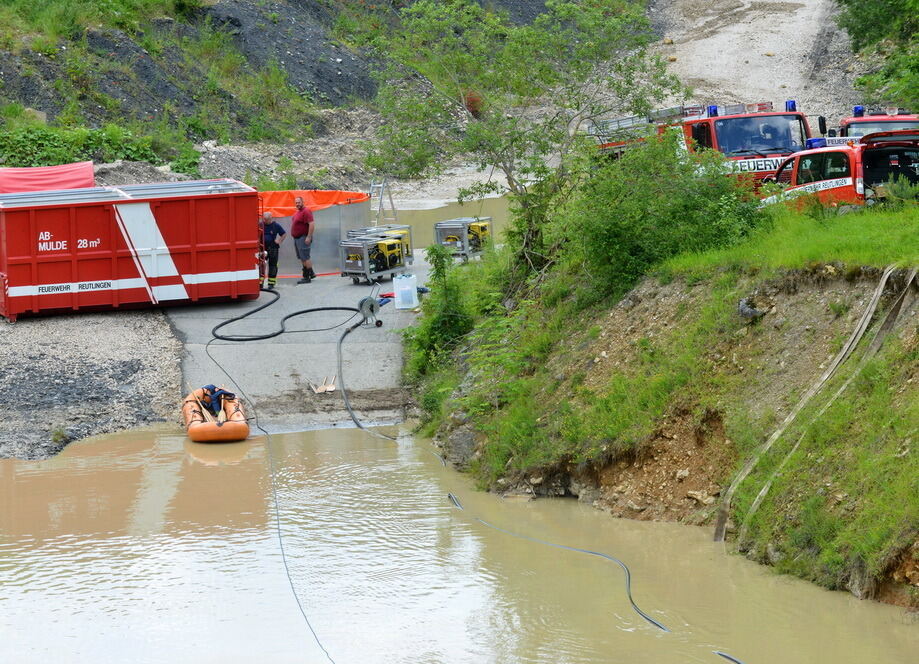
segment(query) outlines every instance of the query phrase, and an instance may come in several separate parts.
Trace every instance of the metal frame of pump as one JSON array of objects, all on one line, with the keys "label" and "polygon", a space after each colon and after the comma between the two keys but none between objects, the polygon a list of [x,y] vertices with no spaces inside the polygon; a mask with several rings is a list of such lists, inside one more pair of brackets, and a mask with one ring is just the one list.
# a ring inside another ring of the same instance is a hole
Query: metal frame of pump
[{"label": "metal frame of pump", "polygon": [[339,243],[340,251],[341,277],[352,277],[353,283],[358,284],[363,279],[369,283],[386,276],[405,272],[413,260],[411,249],[411,227],[390,225],[381,231],[353,235],[349,232],[349,237]]}]

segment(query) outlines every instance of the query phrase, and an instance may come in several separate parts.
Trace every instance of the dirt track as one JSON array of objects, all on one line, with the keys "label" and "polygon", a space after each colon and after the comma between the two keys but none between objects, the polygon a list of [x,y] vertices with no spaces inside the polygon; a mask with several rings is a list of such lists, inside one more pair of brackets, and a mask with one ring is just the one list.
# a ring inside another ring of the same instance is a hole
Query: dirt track
[{"label": "dirt track", "polygon": [[803,0],[799,2],[774,2],[751,0],[652,0],[648,13],[662,40],[654,50],[670,61],[669,69],[693,89],[692,102],[719,103],[798,100],[800,110],[811,116],[824,115],[833,123],[861,98],[851,84],[863,66],[852,53],[848,37],[835,23],[835,3],[831,0]]}]

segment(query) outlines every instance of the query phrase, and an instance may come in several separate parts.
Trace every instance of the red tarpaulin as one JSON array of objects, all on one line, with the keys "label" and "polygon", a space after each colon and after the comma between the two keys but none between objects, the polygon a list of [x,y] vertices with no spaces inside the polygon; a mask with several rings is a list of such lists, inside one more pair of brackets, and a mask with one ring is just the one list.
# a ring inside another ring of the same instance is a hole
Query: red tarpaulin
[{"label": "red tarpaulin", "polygon": [[312,211],[316,211],[335,205],[359,203],[369,200],[369,193],[329,190],[291,190],[289,191],[265,191],[259,193],[263,211],[270,211],[274,217],[289,217],[295,212],[294,199],[299,196],[303,198],[305,207]]},{"label": "red tarpaulin", "polygon": [[95,187],[93,164],[90,160],[82,162],[46,167],[18,168],[0,168],[0,193],[12,193],[36,191],[85,188]]}]

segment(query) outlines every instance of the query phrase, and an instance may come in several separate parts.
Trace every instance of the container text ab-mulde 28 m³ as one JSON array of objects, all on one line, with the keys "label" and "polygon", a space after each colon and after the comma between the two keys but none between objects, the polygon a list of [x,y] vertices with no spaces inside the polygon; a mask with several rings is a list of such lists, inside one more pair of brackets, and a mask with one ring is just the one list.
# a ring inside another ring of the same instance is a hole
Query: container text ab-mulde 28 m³
[{"label": "container text ab-mulde 28 m\u00b3", "polygon": [[0,313],[11,321],[23,314],[106,309],[217,300],[257,298],[259,291],[259,199],[254,189],[236,180],[218,180],[0,194]]}]

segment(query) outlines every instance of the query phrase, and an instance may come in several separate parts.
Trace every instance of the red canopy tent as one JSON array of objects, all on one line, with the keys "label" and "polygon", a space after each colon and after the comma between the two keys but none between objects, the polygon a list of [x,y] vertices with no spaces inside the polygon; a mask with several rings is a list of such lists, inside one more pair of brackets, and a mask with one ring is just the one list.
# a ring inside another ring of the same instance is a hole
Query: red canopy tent
[{"label": "red canopy tent", "polygon": [[0,193],[15,193],[36,191],[87,188],[91,188],[95,186],[93,162],[89,161],[47,167],[0,168]]}]

